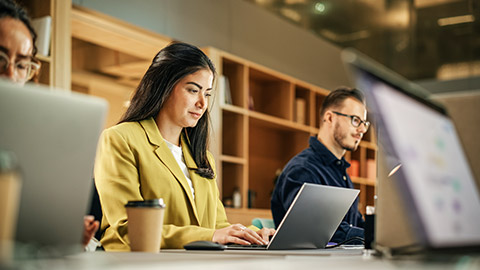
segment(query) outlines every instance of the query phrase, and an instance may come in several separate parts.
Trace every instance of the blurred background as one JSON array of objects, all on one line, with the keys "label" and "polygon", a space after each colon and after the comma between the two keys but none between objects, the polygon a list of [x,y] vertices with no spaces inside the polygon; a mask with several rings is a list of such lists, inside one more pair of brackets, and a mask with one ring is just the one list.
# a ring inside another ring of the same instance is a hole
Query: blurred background
[{"label": "blurred background", "polygon": [[405,77],[420,84],[433,93],[453,92],[480,89],[480,0],[142,0],[137,3],[129,0],[72,0],[73,4],[93,9],[174,39],[192,43],[198,46],[212,46],[234,54],[308,82],[330,89],[350,83],[340,60],[340,51],[346,47],[353,47]]},{"label": "blurred background", "polygon": [[288,21],[308,30],[325,39],[341,47],[354,47],[381,63],[411,80],[418,80],[434,78],[445,80],[480,76],[480,1],[476,0],[247,0],[274,13]]}]

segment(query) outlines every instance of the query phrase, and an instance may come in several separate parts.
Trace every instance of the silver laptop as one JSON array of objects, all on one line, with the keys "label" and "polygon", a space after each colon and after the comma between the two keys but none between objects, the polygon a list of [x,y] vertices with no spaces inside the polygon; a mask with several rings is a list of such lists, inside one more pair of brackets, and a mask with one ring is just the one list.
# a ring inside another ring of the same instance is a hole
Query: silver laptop
[{"label": "silver laptop", "polygon": [[[402,221],[411,229],[413,236],[410,244],[426,250],[480,248],[480,196],[471,169],[456,132],[454,124],[443,107],[429,100],[429,93],[419,86],[405,79],[356,51],[350,49],[344,51],[342,55],[357,87],[367,94],[367,102],[377,122],[380,143],[386,156],[385,161],[387,167],[393,168],[400,163],[402,167],[393,175],[395,182],[395,189],[399,194],[401,204],[406,211],[406,219]],[[390,182],[389,178],[380,179],[378,190]],[[376,228],[384,225],[377,223]],[[377,205],[378,210],[383,205]],[[377,221],[380,216],[377,212]],[[388,245],[394,246],[394,242]],[[391,198],[381,198],[387,200]]]},{"label": "silver laptop", "polygon": [[[359,190],[328,186],[308,183],[304,183],[300,189],[268,245],[263,249],[272,250],[303,249],[321,249],[325,248],[347,212],[360,192]],[[227,249],[246,249],[251,248],[248,246],[227,246]]]},{"label": "silver laptop", "polygon": [[103,128],[107,107],[107,103],[102,99],[64,91],[54,90],[45,87],[29,85],[22,87],[0,80],[0,148],[14,152],[18,160],[22,176],[22,186],[16,234],[16,241],[38,245],[69,247],[80,246],[83,232],[83,217],[87,212],[87,207],[89,202],[96,148],[100,133]]}]

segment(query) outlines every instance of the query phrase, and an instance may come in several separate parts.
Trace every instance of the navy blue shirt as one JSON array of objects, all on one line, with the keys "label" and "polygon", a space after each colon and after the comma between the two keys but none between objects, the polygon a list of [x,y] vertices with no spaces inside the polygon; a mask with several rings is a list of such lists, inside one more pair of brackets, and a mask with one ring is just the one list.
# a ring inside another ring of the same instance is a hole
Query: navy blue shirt
[{"label": "navy blue shirt", "polygon": [[[309,148],[304,150],[289,161],[283,170],[277,181],[271,200],[271,209],[275,225],[278,227],[283,218],[300,188],[306,182],[310,183],[349,188],[353,188],[353,184],[345,169],[351,166],[343,157],[339,160],[315,137],[311,136],[309,140]],[[352,205],[330,241],[336,242],[340,242],[358,235],[363,238],[364,230],[363,232],[364,221],[361,214],[358,210],[358,197]]]}]

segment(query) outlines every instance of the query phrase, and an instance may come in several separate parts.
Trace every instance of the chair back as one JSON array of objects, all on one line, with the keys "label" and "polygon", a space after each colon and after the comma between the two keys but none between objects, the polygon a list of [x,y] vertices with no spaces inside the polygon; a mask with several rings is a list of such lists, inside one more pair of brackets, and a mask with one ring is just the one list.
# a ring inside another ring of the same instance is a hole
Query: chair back
[{"label": "chair back", "polygon": [[252,221],[252,225],[253,225],[260,229],[265,228],[271,228],[275,229],[275,225],[273,219],[261,218],[254,218]]}]

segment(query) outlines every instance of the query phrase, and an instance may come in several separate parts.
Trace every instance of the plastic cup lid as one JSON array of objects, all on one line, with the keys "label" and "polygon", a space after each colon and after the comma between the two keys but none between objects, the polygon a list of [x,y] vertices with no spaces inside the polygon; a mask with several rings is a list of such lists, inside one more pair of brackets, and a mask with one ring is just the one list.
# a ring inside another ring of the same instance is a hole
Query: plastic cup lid
[{"label": "plastic cup lid", "polygon": [[159,199],[153,199],[141,201],[128,201],[128,203],[124,206],[127,207],[134,207],[159,208],[165,208],[166,206],[164,203],[162,198],[157,198]]}]

